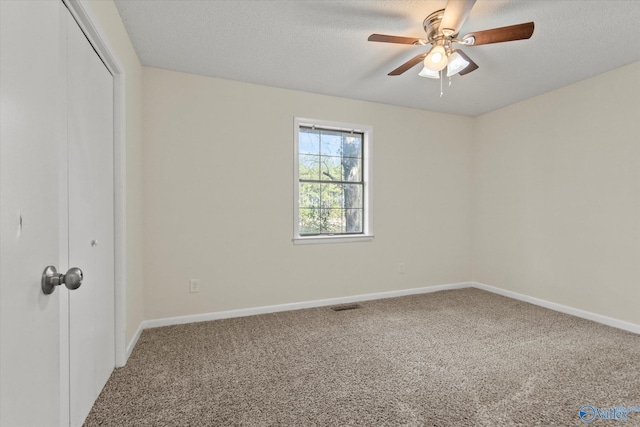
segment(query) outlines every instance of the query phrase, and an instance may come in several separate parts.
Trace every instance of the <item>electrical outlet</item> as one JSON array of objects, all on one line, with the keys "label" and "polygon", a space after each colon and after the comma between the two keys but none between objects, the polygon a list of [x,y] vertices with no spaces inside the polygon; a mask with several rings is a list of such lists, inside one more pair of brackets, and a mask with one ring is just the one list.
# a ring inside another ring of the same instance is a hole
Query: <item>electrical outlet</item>
[{"label": "electrical outlet", "polygon": [[190,279],[190,285],[189,292],[191,293],[195,293],[199,292],[200,288],[200,279]]}]

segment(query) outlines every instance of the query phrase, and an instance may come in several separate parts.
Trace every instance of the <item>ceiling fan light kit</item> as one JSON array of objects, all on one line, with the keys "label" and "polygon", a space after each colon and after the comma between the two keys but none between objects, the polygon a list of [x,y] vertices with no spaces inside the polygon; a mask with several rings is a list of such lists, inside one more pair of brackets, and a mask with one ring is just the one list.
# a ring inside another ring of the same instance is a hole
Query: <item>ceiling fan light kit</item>
[{"label": "ceiling fan light kit", "polygon": [[447,57],[447,53],[444,47],[440,44],[436,44],[431,48],[426,57],[424,61],[424,66],[429,69],[433,71],[439,71],[443,69],[447,66],[448,61]]},{"label": "ceiling fan light kit", "polygon": [[439,79],[440,77],[440,72],[438,71],[433,71],[428,68],[425,66],[419,74],[419,76],[429,78],[435,79]]},{"label": "ceiling fan light kit", "polygon": [[449,77],[453,75],[457,74],[462,71],[471,63],[456,51],[454,50],[449,56],[447,68],[447,76]]},{"label": "ceiling fan light kit", "polygon": [[462,51],[458,49],[452,49],[452,44],[455,43],[467,46],[473,46],[527,39],[532,36],[534,29],[534,23],[532,22],[470,33],[459,39],[457,37],[460,30],[477,0],[448,0],[445,9],[436,11],[427,16],[423,23],[426,39],[385,35],[379,34],[373,34],[367,39],[371,41],[402,44],[411,44],[417,46],[433,45],[428,51],[417,55],[388,74],[393,76],[402,74],[423,61],[424,66],[419,76],[431,78],[441,78],[441,70],[447,69],[446,74],[449,78],[456,74],[463,76],[479,68],[479,66]]}]

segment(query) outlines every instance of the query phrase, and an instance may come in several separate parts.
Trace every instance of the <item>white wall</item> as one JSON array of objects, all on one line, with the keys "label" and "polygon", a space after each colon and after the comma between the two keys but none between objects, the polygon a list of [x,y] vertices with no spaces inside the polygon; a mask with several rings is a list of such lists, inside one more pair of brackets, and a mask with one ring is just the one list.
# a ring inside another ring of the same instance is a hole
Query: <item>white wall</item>
[{"label": "white wall", "polygon": [[[467,118],[234,82],[150,68],[144,68],[143,87],[145,251],[145,319],[149,319],[353,295],[473,280],[522,294],[639,324],[640,274],[640,106],[640,63],[636,63],[476,118]],[[292,121],[297,116],[374,125],[374,222],[376,238],[373,243],[302,246],[292,245]],[[188,294],[188,279],[201,278],[201,293]],[[407,262],[407,274],[397,275],[397,262]]]},{"label": "white wall", "polygon": [[640,62],[630,65],[479,117],[475,121],[473,194],[474,198],[474,253],[473,274],[476,281],[640,325]]},{"label": "white wall", "polygon": [[126,276],[127,290],[126,294],[127,342],[131,340],[143,319],[143,285],[144,281],[142,249],[143,223],[142,196],[142,131],[141,126],[142,80],[142,68],[113,1],[93,0],[84,0],[83,3],[94,24],[107,39],[107,42],[124,69],[125,79],[125,169],[126,181],[125,188],[126,198],[125,202],[126,208],[125,228],[126,232]]},{"label": "white wall", "polygon": [[[143,85],[145,318],[150,319],[436,285],[465,281],[470,278],[471,234],[470,221],[471,133],[472,119],[391,106],[266,87],[144,67]],[[374,133],[374,236],[374,242],[319,245],[293,245],[293,122],[294,116],[373,125]],[[201,278],[201,293],[189,294],[189,278]],[[397,262],[406,262],[406,274],[397,274]]]}]

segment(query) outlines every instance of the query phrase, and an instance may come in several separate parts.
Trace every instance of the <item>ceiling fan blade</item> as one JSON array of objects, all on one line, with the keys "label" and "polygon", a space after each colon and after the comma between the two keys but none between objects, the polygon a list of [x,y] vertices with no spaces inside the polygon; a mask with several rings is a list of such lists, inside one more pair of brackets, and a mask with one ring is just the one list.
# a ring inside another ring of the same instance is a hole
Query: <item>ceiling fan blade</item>
[{"label": "ceiling fan blade", "polygon": [[480,67],[472,60],[462,51],[458,49],[458,50],[455,51],[466,60],[470,63],[463,70],[458,73],[458,74],[462,76],[474,71]]},{"label": "ceiling fan blade", "polygon": [[464,36],[463,40],[464,44],[476,46],[479,45],[504,42],[517,40],[528,39],[531,37],[534,31],[534,23],[531,22],[526,23],[487,30],[470,33]]},{"label": "ceiling fan blade", "polygon": [[372,41],[381,42],[401,44],[422,45],[426,45],[427,43],[426,39],[415,38],[396,36],[377,34],[373,34],[369,36],[368,41]]},{"label": "ceiling fan blade", "polygon": [[477,0],[448,0],[442,20],[440,24],[439,30],[442,34],[446,30],[451,31],[451,35],[457,35],[460,29],[467,18],[476,1]]},{"label": "ceiling fan blade", "polygon": [[387,75],[392,76],[400,75],[402,74],[422,61],[423,61],[427,54],[426,52],[417,55],[394,70]]}]

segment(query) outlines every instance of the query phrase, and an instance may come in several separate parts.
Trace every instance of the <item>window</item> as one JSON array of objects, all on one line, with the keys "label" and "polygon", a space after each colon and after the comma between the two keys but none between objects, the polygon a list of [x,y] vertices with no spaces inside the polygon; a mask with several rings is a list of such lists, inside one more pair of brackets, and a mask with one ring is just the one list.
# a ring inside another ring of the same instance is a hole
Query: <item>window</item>
[{"label": "window", "polygon": [[295,128],[294,239],[294,243],[321,243],[371,240],[373,236],[371,220],[371,151],[372,129],[368,126],[295,118]]}]

